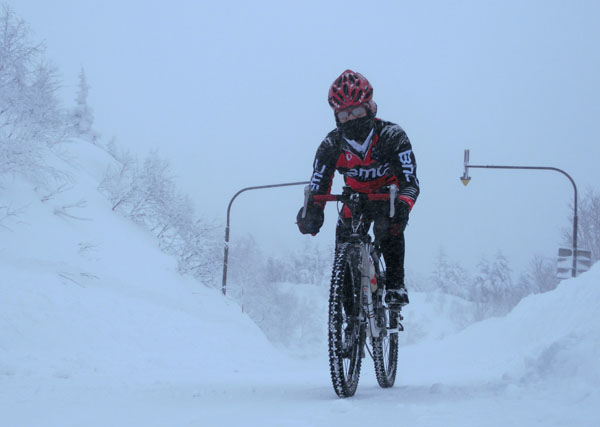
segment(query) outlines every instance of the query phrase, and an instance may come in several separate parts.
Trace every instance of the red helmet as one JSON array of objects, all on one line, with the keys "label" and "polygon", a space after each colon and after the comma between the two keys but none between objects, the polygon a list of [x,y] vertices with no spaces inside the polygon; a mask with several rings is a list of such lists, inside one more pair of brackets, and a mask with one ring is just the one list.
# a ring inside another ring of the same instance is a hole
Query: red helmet
[{"label": "red helmet", "polygon": [[367,79],[359,73],[350,70],[346,70],[333,82],[329,90],[328,102],[336,113],[349,107],[367,103],[373,114],[376,114],[375,108],[375,103],[372,101],[373,89]]}]

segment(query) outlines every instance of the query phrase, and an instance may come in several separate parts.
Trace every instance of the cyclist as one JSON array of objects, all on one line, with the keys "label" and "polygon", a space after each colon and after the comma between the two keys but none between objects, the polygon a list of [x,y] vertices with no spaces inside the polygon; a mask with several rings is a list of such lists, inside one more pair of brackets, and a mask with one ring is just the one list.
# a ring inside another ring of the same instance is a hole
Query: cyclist
[{"label": "cyclist", "polygon": [[[380,244],[386,265],[386,302],[391,310],[398,310],[409,301],[404,281],[404,259],[405,247],[404,232],[410,212],[420,192],[416,171],[416,162],[409,139],[401,127],[393,123],[376,118],[377,106],[373,100],[373,88],[364,76],[351,70],[346,70],[334,81],[329,90],[328,102],[334,111],[336,126],[323,140],[316,153],[310,185],[311,194],[329,194],[335,170],[342,174],[346,185],[361,193],[384,193],[390,185],[395,184],[399,189],[394,218],[390,218],[389,202],[378,201],[372,202],[366,207],[365,216],[367,231],[373,221],[375,238]],[[324,221],[324,204],[309,202],[305,217],[302,219],[302,207],[297,216],[297,224],[301,233],[317,235]],[[350,210],[344,206],[339,217],[336,229],[336,242],[343,242],[351,230]]]}]

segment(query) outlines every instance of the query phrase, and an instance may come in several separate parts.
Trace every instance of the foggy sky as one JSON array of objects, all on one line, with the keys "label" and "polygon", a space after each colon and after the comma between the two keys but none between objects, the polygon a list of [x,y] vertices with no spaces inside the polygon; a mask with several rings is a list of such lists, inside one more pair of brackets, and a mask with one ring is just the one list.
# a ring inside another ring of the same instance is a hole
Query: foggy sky
[{"label": "foggy sky", "polygon": [[[95,113],[95,126],[105,141],[114,136],[118,145],[143,155],[153,148],[169,159],[181,190],[193,197],[199,214],[223,222],[229,198],[242,187],[309,179],[316,147],[335,124],[326,97],[330,83],[347,67],[364,74],[372,83],[380,117],[400,124],[406,130],[416,154],[422,193],[413,211],[407,233],[407,268],[428,275],[439,247],[470,269],[484,256],[492,256],[500,248],[518,272],[535,252],[554,257],[561,242],[561,230],[567,227],[573,193],[569,180],[554,172],[471,170],[472,181],[466,189],[461,183],[463,150],[470,147],[472,164],[556,166],[570,173],[581,191],[600,182],[600,151],[596,123],[600,110],[599,2],[591,1],[477,1],[371,2],[341,1],[269,2],[119,1],[15,0],[7,2],[33,29],[32,40],[45,41],[48,57],[59,69],[65,106],[73,105],[79,70],[83,65],[91,88],[89,102]],[[267,253],[300,246],[308,238],[326,244],[333,241],[335,207],[327,206],[325,228],[316,238],[299,235],[293,221],[302,201],[302,187],[244,193],[232,209],[232,241],[244,233],[253,232]],[[337,189],[343,179],[336,175]]]}]

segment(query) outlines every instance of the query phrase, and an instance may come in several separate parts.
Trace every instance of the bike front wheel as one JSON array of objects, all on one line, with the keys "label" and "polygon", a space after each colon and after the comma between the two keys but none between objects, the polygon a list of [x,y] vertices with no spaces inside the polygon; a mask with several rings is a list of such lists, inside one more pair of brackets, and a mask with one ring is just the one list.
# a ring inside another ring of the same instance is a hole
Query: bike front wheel
[{"label": "bike front wheel", "polygon": [[361,275],[359,269],[361,260],[360,249],[356,246],[346,243],[342,243],[337,246],[332,274],[329,303],[329,357],[331,376],[334,389],[339,397],[349,397],[354,395],[359,381],[363,350],[365,341],[365,331],[364,324],[361,320],[362,309],[361,302]]}]

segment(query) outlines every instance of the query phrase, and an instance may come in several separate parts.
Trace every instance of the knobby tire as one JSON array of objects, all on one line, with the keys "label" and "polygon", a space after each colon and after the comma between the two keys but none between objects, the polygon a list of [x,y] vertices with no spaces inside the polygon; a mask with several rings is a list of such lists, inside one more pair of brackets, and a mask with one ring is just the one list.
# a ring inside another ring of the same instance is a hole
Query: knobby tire
[{"label": "knobby tire", "polygon": [[365,337],[366,332],[362,320],[361,276],[359,268],[361,257],[359,248],[351,244],[342,243],[337,245],[332,273],[329,303],[329,359],[332,383],[336,394],[340,397],[349,397],[354,395],[359,381]]}]

